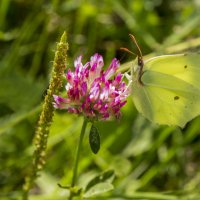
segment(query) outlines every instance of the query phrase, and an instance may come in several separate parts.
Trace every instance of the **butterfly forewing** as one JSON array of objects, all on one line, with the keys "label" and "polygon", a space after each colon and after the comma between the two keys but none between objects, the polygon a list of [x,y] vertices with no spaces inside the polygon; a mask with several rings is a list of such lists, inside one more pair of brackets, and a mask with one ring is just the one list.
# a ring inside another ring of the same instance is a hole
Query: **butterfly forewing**
[{"label": "butterfly forewing", "polygon": [[143,85],[139,84],[136,82],[133,83],[133,98],[136,108],[146,117],[150,120],[159,124],[176,125],[182,127],[189,121],[200,114],[200,54],[192,54],[188,55],[180,54],[178,55],[169,55],[156,57],[149,60],[145,62],[143,74],[141,78]]}]

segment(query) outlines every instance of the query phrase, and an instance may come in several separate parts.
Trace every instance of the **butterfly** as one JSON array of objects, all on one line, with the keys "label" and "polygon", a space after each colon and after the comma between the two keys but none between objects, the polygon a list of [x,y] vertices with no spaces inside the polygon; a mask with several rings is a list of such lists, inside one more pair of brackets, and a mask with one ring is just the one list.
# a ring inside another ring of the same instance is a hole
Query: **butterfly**
[{"label": "butterfly", "polygon": [[[130,34],[131,39],[135,44],[138,50],[137,61],[134,65],[132,69],[132,98],[136,108],[142,115],[151,121],[159,124],[172,125],[177,125],[181,127],[184,127],[186,123],[194,118],[200,114],[200,54],[185,54],[165,55],[154,57],[145,61],[143,59],[142,53],[138,44],[134,36]],[[129,52],[130,52],[127,48],[121,48]]]}]

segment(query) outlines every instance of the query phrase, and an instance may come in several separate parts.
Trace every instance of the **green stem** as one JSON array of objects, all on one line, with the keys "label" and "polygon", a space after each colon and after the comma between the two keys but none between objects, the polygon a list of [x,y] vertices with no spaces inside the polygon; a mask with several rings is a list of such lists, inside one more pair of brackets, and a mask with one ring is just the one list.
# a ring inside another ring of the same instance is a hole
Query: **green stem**
[{"label": "green stem", "polygon": [[[77,177],[78,165],[79,161],[80,153],[81,148],[84,136],[87,124],[87,122],[88,122],[86,118],[84,118],[84,119],[81,132],[80,135],[79,141],[76,154],[74,166],[73,172],[73,176],[71,186],[72,189],[75,186]],[[70,194],[69,200],[73,200],[72,199],[74,195],[72,191],[71,189]]]}]

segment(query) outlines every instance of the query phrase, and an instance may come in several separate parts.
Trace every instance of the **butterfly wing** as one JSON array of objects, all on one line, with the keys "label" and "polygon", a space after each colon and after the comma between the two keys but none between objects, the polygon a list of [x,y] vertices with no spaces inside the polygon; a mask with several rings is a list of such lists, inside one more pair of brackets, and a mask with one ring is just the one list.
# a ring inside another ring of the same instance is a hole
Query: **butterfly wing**
[{"label": "butterfly wing", "polygon": [[176,125],[183,127],[189,121],[200,114],[200,55],[196,54],[192,54],[188,55],[181,54],[179,55],[169,55],[156,57],[145,62],[144,67],[144,71],[141,79],[144,85],[139,84],[137,81],[133,83],[133,98],[136,108],[146,117],[150,120],[159,124]]}]

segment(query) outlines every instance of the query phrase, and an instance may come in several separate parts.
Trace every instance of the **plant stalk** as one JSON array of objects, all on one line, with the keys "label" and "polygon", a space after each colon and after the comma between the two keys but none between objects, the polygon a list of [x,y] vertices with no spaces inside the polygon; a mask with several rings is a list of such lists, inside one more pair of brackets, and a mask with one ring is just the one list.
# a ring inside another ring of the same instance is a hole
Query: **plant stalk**
[{"label": "plant stalk", "polygon": [[[77,178],[77,174],[79,161],[80,153],[83,141],[83,140],[85,133],[86,127],[88,122],[86,118],[84,118],[84,119],[81,131],[78,145],[76,153],[75,161],[73,171],[73,176],[71,185],[71,189],[74,189],[72,188],[75,186]],[[69,200],[72,200],[74,195],[74,193],[70,189],[70,193]]]}]

